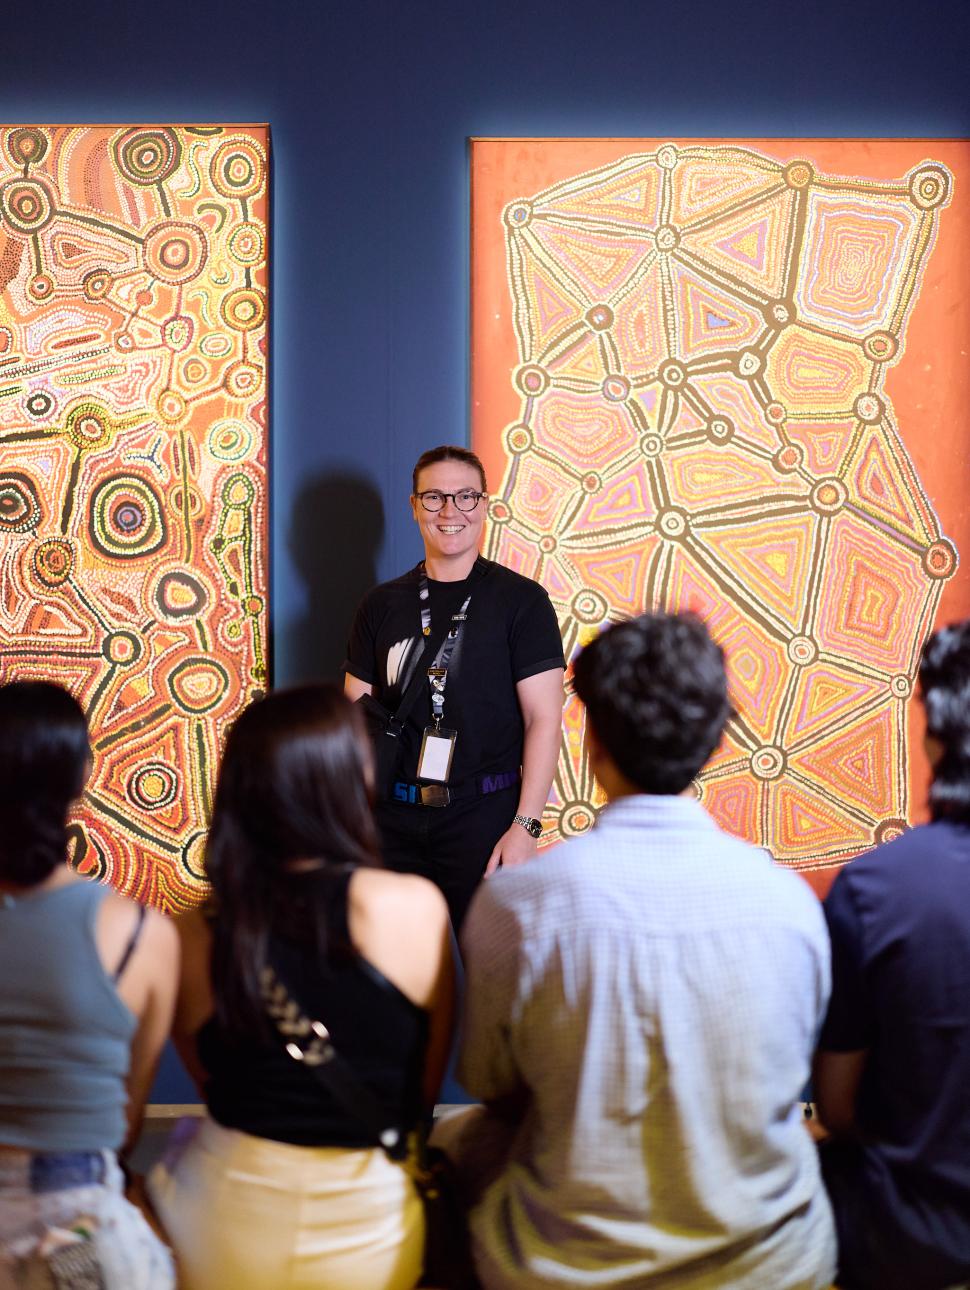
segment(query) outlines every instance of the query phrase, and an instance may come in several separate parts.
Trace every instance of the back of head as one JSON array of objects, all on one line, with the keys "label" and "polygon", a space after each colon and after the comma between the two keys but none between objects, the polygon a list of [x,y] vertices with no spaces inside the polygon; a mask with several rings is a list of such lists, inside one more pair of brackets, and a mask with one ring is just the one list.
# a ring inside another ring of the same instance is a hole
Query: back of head
[{"label": "back of head", "polygon": [[731,711],[722,650],[711,639],[702,621],[692,614],[653,613],[609,627],[582,651],[574,666],[574,689],[585,706],[596,738],[622,775],[644,794],[678,794],[686,788],[716,748]]},{"label": "back of head", "polygon": [[947,818],[970,822],[970,619],[941,629],[929,638],[924,648],[919,669],[920,692],[925,709],[927,733],[940,747],[941,753],[935,765],[930,793],[930,808],[934,819]]},{"label": "back of head", "polygon": [[377,845],[370,800],[370,748],[359,712],[334,685],[319,685],[275,692],[249,706],[230,729],[221,763],[207,849],[207,868],[217,909],[212,978],[220,1016],[237,1029],[251,1029],[261,1014],[258,976],[265,961],[269,936],[274,932],[287,932],[306,942],[309,953],[327,953],[328,909],[344,866],[376,863]]},{"label": "back of head", "polygon": [[65,858],[67,846],[66,821],[69,808],[82,791],[91,755],[85,716],[77,701],[59,685],[36,681],[16,681],[0,687],[0,880],[24,886],[35,885],[48,877]]},{"label": "back of head", "polygon": [[443,445],[424,451],[415,464],[412,475],[412,493],[417,493],[420,473],[426,468],[443,461],[457,461],[476,469],[480,477],[482,492],[487,491],[487,486],[484,466],[476,454],[470,450],[456,445]]}]

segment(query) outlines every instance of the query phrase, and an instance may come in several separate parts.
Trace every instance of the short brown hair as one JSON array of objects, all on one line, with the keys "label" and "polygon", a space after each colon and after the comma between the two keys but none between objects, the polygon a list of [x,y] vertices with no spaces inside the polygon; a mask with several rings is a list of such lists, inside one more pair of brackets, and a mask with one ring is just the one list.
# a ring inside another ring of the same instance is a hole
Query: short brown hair
[{"label": "short brown hair", "polygon": [[418,478],[421,471],[425,468],[442,461],[457,461],[473,467],[479,473],[482,492],[488,491],[484,467],[478,456],[470,450],[456,445],[443,445],[428,450],[421,454],[414,467],[412,475],[412,495],[418,492]]}]

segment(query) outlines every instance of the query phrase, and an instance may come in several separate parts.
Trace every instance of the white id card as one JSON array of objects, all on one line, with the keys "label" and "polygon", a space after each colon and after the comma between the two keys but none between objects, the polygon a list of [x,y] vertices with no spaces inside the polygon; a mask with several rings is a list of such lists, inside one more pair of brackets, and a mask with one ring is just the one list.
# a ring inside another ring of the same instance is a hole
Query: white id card
[{"label": "white id card", "polygon": [[427,726],[424,732],[417,770],[417,779],[436,781],[446,784],[449,774],[457,735],[457,731],[443,727],[436,730],[433,726]]}]

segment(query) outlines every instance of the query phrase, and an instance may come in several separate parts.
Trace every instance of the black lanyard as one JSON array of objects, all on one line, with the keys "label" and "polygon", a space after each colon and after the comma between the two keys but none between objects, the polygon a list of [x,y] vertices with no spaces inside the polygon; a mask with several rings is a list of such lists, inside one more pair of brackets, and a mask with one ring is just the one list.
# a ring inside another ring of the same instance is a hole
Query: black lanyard
[{"label": "black lanyard", "polygon": [[[448,666],[467,619],[467,611],[472,596],[469,592],[457,613],[452,615],[450,628],[439,648],[436,656],[428,670],[428,675],[431,686],[432,715],[436,730],[440,727],[443,711]],[[419,590],[422,630],[423,637],[429,637],[431,630],[430,592],[424,561],[420,566]]]}]

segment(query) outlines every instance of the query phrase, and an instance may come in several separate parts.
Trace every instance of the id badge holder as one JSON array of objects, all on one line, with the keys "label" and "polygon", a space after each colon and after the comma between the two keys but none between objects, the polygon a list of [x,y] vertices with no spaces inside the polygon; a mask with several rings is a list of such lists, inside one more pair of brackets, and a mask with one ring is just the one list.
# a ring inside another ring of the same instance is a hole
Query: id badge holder
[{"label": "id badge holder", "polygon": [[458,731],[442,727],[436,729],[432,724],[425,728],[418,762],[417,779],[446,783],[449,775]]}]

